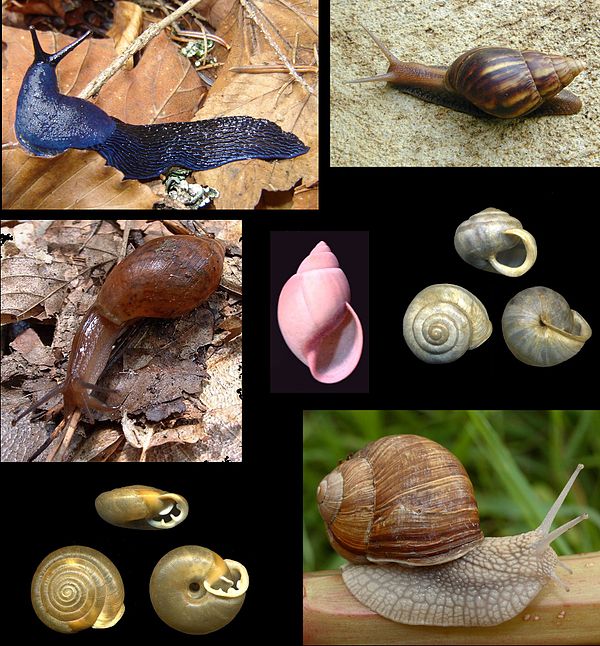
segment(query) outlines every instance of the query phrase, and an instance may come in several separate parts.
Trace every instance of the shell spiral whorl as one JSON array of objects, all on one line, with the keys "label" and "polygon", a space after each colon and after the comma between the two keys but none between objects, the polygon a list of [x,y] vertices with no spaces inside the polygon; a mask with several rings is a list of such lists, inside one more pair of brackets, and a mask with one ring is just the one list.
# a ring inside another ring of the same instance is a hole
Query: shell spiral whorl
[{"label": "shell spiral whorl", "polygon": [[325,242],[319,242],[299,266],[297,272],[285,284],[280,294],[278,305],[278,323],[285,342],[298,359],[308,366],[314,379],[323,383],[336,383],[347,377],[356,368],[362,352],[363,336],[361,323],[355,311],[350,305],[350,285],[335,256]]},{"label": "shell spiral whorl", "polygon": [[509,301],[502,316],[502,329],[504,338],[510,350],[517,359],[529,365],[541,367],[554,366],[567,360],[579,352],[592,333],[591,327],[580,314],[570,308],[566,300],[558,293],[548,288],[539,286],[526,289],[520,292]]},{"label": "shell spiral whorl", "polygon": [[107,628],[117,623],[124,612],[124,593],[123,584],[118,570],[108,558],[96,550],[83,546],[72,546],[59,549],[48,555],[39,565],[32,580],[31,593],[32,604],[39,619],[53,630],[65,633],[77,632],[89,627],[98,628]]},{"label": "shell spiral whorl", "polygon": [[449,284],[437,284],[424,289],[413,299],[406,312],[403,322],[403,332],[405,340],[412,351],[418,358],[428,363],[446,363],[454,361],[463,355],[467,350],[477,348],[491,335],[492,326],[484,306],[474,295],[461,287]]}]

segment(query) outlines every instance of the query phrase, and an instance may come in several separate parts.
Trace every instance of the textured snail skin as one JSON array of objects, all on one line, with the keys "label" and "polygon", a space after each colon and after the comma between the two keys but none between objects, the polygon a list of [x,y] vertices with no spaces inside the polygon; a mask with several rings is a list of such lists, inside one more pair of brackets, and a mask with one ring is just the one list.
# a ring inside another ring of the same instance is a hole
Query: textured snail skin
[{"label": "textured snail skin", "polygon": [[335,256],[325,242],[319,242],[298,268],[297,272],[283,285],[278,302],[278,323],[286,344],[298,359],[308,366],[314,379],[323,383],[336,383],[350,375],[360,360],[363,342],[362,324],[350,304],[350,285]]},{"label": "textured snail skin", "polygon": [[477,268],[511,277],[518,277],[527,272],[533,265],[537,257],[537,248],[535,240],[531,234],[524,230],[520,221],[507,213],[493,208],[488,208],[472,216],[457,228],[454,239],[455,248],[463,260]]},{"label": "textured snail skin", "polygon": [[524,609],[550,579],[564,586],[554,571],[559,559],[549,545],[559,536],[586,518],[586,513],[550,532],[552,524],[583,465],[579,464],[537,530],[510,537],[482,538],[473,489],[464,468],[450,452],[432,440],[413,435],[384,437],[369,444],[346,460],[320,483],[317,494],[319,510],[325,522],[332,547],[351,563],[342,567],[342,577],[349,591],[365,606],[385,617],[405,624],[447,626],[476,626],[495,625],[511,619]]},{"label": "textured snail skin", "polygon": [[391,435],[372,442],[351,456],[321,481],[317,493],[319,511],[326,524],[329,540],[333,548],[346,559],[355,563],[393,562],[411,565],[429,565],[444,562],[465,554],[483,540],[473,488],[464,467],[452,453],[434,441],[416,435]]},{"label": "textured snail skin", "polygon": [[41,49],[35,30],[30,27],[34,48],[34,61],[26,73],[18,97],[15,124],[17,139],[26,151],[36,156],[53,157],[71,148],[95,150],[105,158],[107,164],[121,171],[126,179],[148,179],[156,177],[174,165],[194,170],[205,170],[243,159],[289,159],[305,153],[309,150],[293,133],[283,131],[278,125],[266,119],[257,119],[246,116],[223,117],[192,122],[143,125],[130,125],[110,116],[90,102],[61,94],[58,89],[55,68],[62,59],[89,36],[91,31],[54,54],[48,54]]},{"label": "textured snail skin", "polygon": [[502,317],[502,325],[503,335],[508,347],[515,357],[526,364],[539,367],[553,366],[568,360],[580,351],[592,333],[591,327],[580,314],[570,308],[566,300],[558,293],[548,288],[538,286],[521,291],[508,302]]},{"label": "textured snail skin", "polygon": [[491,335],[492,327],[485,308],[479,299],[467,290],[459,286],[450,284],[437,284],[428,287],[418,293],[408,307],[403,320],[403,335],[408,346],[418,358],[428,363],[447,363],[457,360],[468,350],[472,350],[482,344]]},{"label": "textured snail skin", "polygon": [[86,546],[71,546],[62,548],[51,553],[40,563],[33,577],[31,588],[31,598],[33,607],[39,619],[50,628],[58,632],[69,633],[77,632],[86,628],[107,628],[116,624],[124,613],[124,588],[119,572],[112,562],[100,552]]},{"label": "textured snail skin", "polygon": [[159,529],[169,529],[178,525],[186,519],[188,514],[188,503],[182,496],[143,485],[134,485],[115,489],[101,494],[96,499],[95,504],[97,512],[103,520],[113,525],[126,528],[154,530]]},{"label": "textured snail skin", "polygon": [[527,116],[568,115],[578,113],[581,109],[581,100],[565,88],[585,67],[585,62],[573,58],[500,47],[485,47],[472,49],[459,56],[450,67],[425,65],[399,61],[382,42],[367,30],[369,34],[390,62],[387,74],[350,81],[354,83],[386,81],[394,85],[401,91],[427,101],[478,117],[493,117],[505,119]]},{"label": "textured snail skin", "polygon": [[248,574],[244,566],[237,562],[222,558],[207,548],[196,546],[183,546],[173,550],[160,559],[153,571],[150,582],[150,595],[152,604],[160,619],[172,628],[181,632],[198,635],[213,632],[223,627],[233,620],[242,606],[249,583]]}]

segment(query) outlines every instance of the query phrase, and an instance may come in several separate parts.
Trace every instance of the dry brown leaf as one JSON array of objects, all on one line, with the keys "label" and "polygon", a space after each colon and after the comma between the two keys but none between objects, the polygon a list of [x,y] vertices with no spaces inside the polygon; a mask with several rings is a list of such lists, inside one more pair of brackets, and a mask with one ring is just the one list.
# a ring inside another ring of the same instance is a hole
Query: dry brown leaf
[{"label": "dry brown leaf", "polygon": [[[122,0],[115,4],[113,15],[113,23],[111,27],[107,32],[107,35],[114,39],[115,52],[118,56],[130,45],[141,32],[143,21],[143,12],[141,7],[135,3]],[[130,57],[126,63],[123,69],[132,70],[134,62],[133,57]]]}]

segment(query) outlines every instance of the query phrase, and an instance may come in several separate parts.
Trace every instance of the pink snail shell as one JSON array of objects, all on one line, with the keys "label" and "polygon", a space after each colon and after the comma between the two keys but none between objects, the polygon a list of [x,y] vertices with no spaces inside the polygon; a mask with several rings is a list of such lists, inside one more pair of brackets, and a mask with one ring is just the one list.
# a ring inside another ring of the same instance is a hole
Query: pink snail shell
[{"label": "pink snail shell", "polygon": [[363,341],[362,327],[358,316],[350,305],[350,289],[348,281],[335,256],[325,242],[319,242],[299,267],[296,274],[287,281],[280,294],[278,306],[278,322],[285,342],[298,359],[308,366],[313,377],[321,383],[336,383],[350,375],[355,368],[361,356]]}]

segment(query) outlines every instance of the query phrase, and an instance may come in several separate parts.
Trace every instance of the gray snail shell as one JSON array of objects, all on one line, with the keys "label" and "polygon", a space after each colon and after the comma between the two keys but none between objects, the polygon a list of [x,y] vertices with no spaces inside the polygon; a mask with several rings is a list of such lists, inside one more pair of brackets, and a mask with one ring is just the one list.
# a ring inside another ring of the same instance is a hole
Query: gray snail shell
[{"label": "gray snail shell", "polygon": [[590,326],[580,314],[570,308],[566,300],[558,293],[548,288],[539,286],[526,289],[520,292],[509,301],[502,316],[502,330],[507,346],[515,357],[526,364],[539,367],[554,366],[567,360],[579,352],[592,333]]},{"label": "gray snail shell", "polygon": [[413,353],[420,359],[428,363],[448,363],[460,358],[466,351],[476,348],[489,338],[493,329],[486,310],[479,299],[466,289],[452,284],[437,284],[428,287],[418,293],[408,307],[403,320],[403,334],[406,342]]},{"label": "gray snail shell", "polygon": [[101,494],[96,499],[95,504],[97,512],[105,521],[113,525],[126,528],[155,530],[156,529],[168,529],[176,526],[185,520],[188,514],[188,504],[184,497],[155,488],[142,485],[135,485],[115,489]]},{"label": "gray snail shell", "polygon": [[449,67],[426,65],[398,60],[378,38],[366,30],[389,61],[389,69],[385,74],[349,81],[353,83],[384,81],[394,85],[401,91],[427,101],[478,117],[494,117],[503,119],[530,116],[578,114],[582,106],[581,99],[565,88],[586,67],[584,62],[575,58],[532,51],[524,51],[503,47],[480,47],[469,50],[458,57]]},{"label": "gray snail shell", "polygon": [[[550,532],[551,525],[583,465],[578,466],[537,529],[516,536],[476,539],[448,560],[427,566],[417,560],[412,568],[410,561],[395,562],[391,559],[374,560],[367,552],[361,562],[359,554],[352,554],[352,562],[342,567],[342,578],[350,593],[365,606],[386,618],[405,624],[441,626],[491,626],[507,621],[522,612],[550,579],[566,588],[554,571],[557,565],[563,565],[549,544],[588,516],[583,514]],[[445,485],[449,478],[442,472],[439,478],[425,467],[422,472],[425,495],[419,502],[410,492],[418,492],[421,483],[418,465],[403,457],[402,452],[378,451],[376,445],[387,447],[405,436],[388,436],[368,445],[356,454],[361,459],[349,461],[340,486],[334,486],[340,475],[339,467],[320,484],[317,495],[321,511],[331,537],[332,522],[340,522],[348,533],[356,530],[359,536],[369,519],[373,526],[383,527],[388,537],[398,536],[398,544],[405,542],[403,517],[408,513],[423,520],[417,534],[408,529],[408,536],[428,542],[428,527],[434,537],[438,526],[454,529],[460,537],[464,529],[462,505],[445,508],[453,496]],[[384,459],[371,463],[371,478],[365,470],[364,455],[373,454],[373,445]],[[331,500],[323,507],[323,500],[335,494],[340,498],[336,518],[331,518]],[[345,558],[349,558],[348,551],[332,540],[331,545]],[[426,514],[429,504],[440,509],[439,514]],[[427,450],[436,450],[437,443],[426,440]],[[442,532],[442,540],[452,541],[452,533]],[[415,472],[405,476],[403,469],[407,466]],[[333,487],[327,478],[336,473]],[[410,446],[417,436],[406,436]]]},{"label": "gray snail shell", "polygon": [[238,562],[222,558],[207,548],[196,546],[182,546],[171,551],[161,558],[155,567],[150,580],[150,595],[152,604],[160,619],[172,628],[181,632],[194,635],[205,634],[218,630],[232,621],[242,607],[249,584],[249,578],[246,568]]},{"label": "gray snail shell", "polygon": [[124,613],[124,590],[122,580],[116,567],[106,556],[94,549],[83,546],[69,546],[57,550],[48,555],[39,565],[33,577],[31,588],[31,598],[33,607],[39,619],[50,628],[58,632],[71,633],[88,628],[108,628],[117,623]]},{"label": "gray snail shell", "polygon": [[537,248],[535,240],[531,234],[524,230],[520,221],[503,211],[493,208],[488,208],[474,215],[459,225],[455,233],[454,242],[456,250],[463,260],[477,268],[511,277],[518,277],[527,272],[533,265],[537,257]]}]

